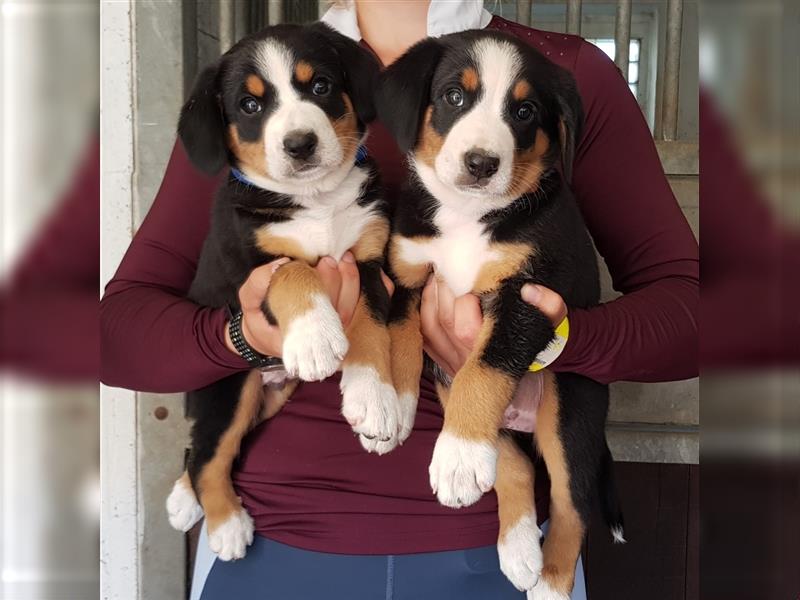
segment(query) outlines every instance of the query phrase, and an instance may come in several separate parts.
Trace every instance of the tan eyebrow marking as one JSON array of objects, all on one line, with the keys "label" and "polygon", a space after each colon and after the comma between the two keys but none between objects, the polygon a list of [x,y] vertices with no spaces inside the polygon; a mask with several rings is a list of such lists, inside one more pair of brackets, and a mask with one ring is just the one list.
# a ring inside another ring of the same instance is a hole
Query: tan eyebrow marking
[{"label": "tan eyebrow marking", "polygon": [[513,95],[514,99],[519,101],[524,99],[530,94],[531,90],[531,86],[527,81],[523,79],[518,81],[515,85],[513,91]]},{"label": "tan eyebrow marking", "polygon": [[265,87],[264,83],[260,77],[256,75],[252,74],[246,78],[245,86],[248,92],[256,96],[263,96],[265,91]]},{"label": "tan eyebrow marking", "polygon": [[476,70],[472,67],[467,67],[462,74],[461,81],[464,87],[467,91],[473,92],[477,90],[479,83],[479,76]]},{"label": "tan eyebrow marking", "polygon": [[295,70],[295,75],[298,80],[303,83],[309,82],[312,78],[314,74],[314,69],[308,62],[300,60],[296,65]]}]

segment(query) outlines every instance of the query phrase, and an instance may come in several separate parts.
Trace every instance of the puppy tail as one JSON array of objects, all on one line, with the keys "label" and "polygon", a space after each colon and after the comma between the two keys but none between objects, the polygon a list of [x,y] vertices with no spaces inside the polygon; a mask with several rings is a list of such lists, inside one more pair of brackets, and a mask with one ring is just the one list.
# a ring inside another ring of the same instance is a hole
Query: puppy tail
[{"label": "puppy tail", "polygon": [[601,462],[599,477],[599,490],[602,513],[605,521],[611,532],[614,543],[622,544],[627,542],[624,536],[624,526],[623,517],[615,482],[613,458],[607,444]]}]

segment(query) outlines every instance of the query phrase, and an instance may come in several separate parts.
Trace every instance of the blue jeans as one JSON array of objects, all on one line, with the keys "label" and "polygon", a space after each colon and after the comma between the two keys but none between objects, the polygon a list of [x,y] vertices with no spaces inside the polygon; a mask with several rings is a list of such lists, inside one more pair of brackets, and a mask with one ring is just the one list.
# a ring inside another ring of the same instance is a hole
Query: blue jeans
[{"label": "blue jeans", "polygon": [[[475,549],[403,555],[348,555],[321,553],[299,549],[257,536],[244,559],[232,562],[218,561],[209,548],[204,524],[199,541],[192,586],[191,600],[307,600],[317,598],[343,600],[525,600],[526,594],[516,590],[501,572],[495,545]],[[582,563],[578,560],[575,587],[571,600],[586,600]]]}]

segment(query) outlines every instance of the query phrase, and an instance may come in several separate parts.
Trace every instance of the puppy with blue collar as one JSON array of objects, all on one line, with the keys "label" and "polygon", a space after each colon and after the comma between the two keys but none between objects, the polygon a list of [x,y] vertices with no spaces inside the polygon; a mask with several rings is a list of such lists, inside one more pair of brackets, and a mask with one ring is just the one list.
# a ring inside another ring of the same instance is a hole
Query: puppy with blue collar
[{"label": "puppy with blue collar", "polygon": [[[290,378],[306,381],[324,380],[341,368],[342,412],[366,450],[384,454],[409,435],[414,414],[403,410],[392,385],[389,334],[386,324],[390,299],[380,276],[389,234],[389,213],[374,166],[363,150],[366,126],[375,116],[373,94],[379,66],[369,53],[354,42],[320,23],[310,26],[280,25],[246,37],[201,73],[180,117],[178,132],[193,164],[209,174],[230,166],[230,175],[217,193],[210,229],[188,297],[201,305],[231,308],[231,340],[253,368],[188,394],[189,417],[194,418],[187,472],[177,481],[167,502],[171,525],[186,532],[204,513],[211,547],[224,561],[243,557],[253,538],[253,524],[233,490],[230,473],[244,434],[279,410],[294,389],[294,382],[277,391],[263,385],[262,371],[276,362],[250,348],[242,334],[238,290],[253,269],[283,256],[293,260],[274,272],[262,309],[268,321],[281,329],[283,366]],[[346,330],[313,267],[324,256],[340,259],[349,250],[354,256],[360,275],[361,295],[354,315]]]}]

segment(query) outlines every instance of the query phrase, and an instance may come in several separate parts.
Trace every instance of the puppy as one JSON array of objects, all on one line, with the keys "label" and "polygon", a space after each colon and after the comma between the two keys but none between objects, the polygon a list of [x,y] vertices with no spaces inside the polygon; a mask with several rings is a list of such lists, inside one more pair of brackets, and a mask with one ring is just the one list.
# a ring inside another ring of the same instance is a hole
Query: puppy
[{"label": "puppy", "polygon": [[[283,364],[289,376],[309,382],[330,376],[341,366],[342,412],[367,450],[382,453],[390,450],[410,433],[410,424],[404,423],[391,380],[390,341],[386,323],[390,300],[380,277],[389,230],[388,210],[372,163],[361,155],[367,124],[375,115],[373,96],[378,66],[371,56],[354,42],[321,24],[308,26],[284,25],[269,28],[241,40],[215,64],[202,71],[180,117],[178,132],[193,164],[211,174],[229,165],[232,171],[219,191],[213,209],[211,226],[188,297],[201,305],[239,310],[237,291],[253,268],[283,256],[295,259],[275,272],[262,308],[268,320],[279,327],[283,336]],[[245,433],[278,411],[295,387],[293,382],[279,392],[266,390],[259,369],[231,376],[188,395],[188,413],[194,420],[187,471],[175,484],[166,504],[172,526],[185,532],[205,513],[211,547],[223,561],[243,557],[253,535],[253,524],[233,490],[230,472]],[[339,259],[351,249],[360,273],[361,298],[346,332],[313,266],[326,254]]]},{"label": "puppy", "polygon": [[571,307],[589,307],[599,302],[599,275],[592,243],[567,184],[582,119],[582,106],[571,75],[516,38],[497,33],[472,31],[426,40],[416,45],[383,73],[377,100],[378,113],[408,156],[412,172],[406,193],[396,209],[388,258],[397,286],[390,315],[392,352],[406,361],[393,369],[397,393],[416,398],[423,359],[419,329],[420,293],[431,271],[459,296],[470,292],[479,295],[485,318],[473,352],[453,380],[435,369],[445,418],[429,469],[431,487],[442,504],[453,507],[469,506],[493,487],[498,495],[500,527],[498,546],[501,568],[515,586],[537,599],[566,599],[572,591],[575,569],[595,492],[602,488],[606,515],[618,538],[622,539],[622,521],[610,481],[611,458],[603,432],[608,404],[608,387],[578,375],[544,372],[544,396],[537,415],[536,446],[543,457],[552,482],[550,528],[541,553],[533,493],[534,473],[531,461],[507,433],[500,433],[504,412],[533,360],[554,340],[554,327],[543,313],[521,300],[522,285],[531,282],[556,290]]}]

